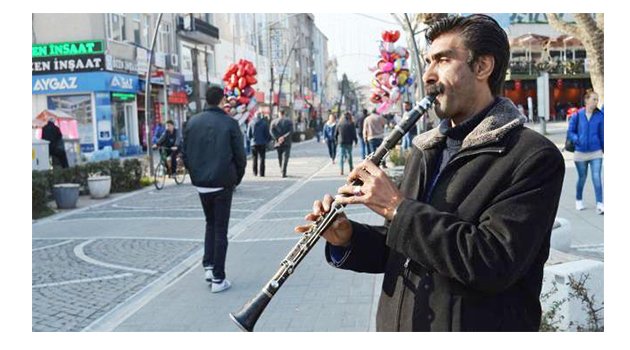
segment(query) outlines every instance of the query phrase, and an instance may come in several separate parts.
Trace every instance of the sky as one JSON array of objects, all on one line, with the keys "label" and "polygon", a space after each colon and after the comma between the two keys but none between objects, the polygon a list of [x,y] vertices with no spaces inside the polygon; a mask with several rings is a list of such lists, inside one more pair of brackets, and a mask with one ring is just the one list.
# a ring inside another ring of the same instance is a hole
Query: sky
[{"label": "sky", "polygon": [[[369,71],[369,67],[374,67],[379,59],[379,43],[382,31],[387,30],[398,30],[402,33],[400,39],[396,42],[397,46],[406,46],[406,37],[402,28],[390,13],[314,13],[316,26],[324,33],[328,39],[329,56],[336,56],[338,61],[338,76],[340,80],[344,71],[348,76],[349,80],[357,81],[361,84],[367,85],[371,83],[373,73]],[[509,14],[497,14],[493,15],[505,28],[509,22]]]},{"label": "sky", "polygon": [[369,71],[369,67],[375,67],[380,55],[378,47],[382,31],[387,30],[397,30],[401,31],[401,37],[396,44],[405,46],[406,40],[401,27],[389,13],[369,14],[361,14],[345,13],[341,14],[321,13],[315,13],[315,24],[328,39],[329,56],[336,56],[338,63],[338,78],[341,79],[342,74],[346,73],[349,80],[358,82],[366,85],[370,84],[373,73]]}]

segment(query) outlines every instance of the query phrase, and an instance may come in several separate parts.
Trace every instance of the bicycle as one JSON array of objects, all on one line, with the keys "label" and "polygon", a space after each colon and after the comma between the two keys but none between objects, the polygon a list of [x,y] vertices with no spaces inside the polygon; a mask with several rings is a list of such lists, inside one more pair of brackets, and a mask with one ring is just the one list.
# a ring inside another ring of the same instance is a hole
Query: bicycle
[{"label": "bicycle", "polygon": [[[157,190],[161,190],[164,186],[167,174],[169,174],[169,157],[166,151],[169,147],[159,147],[160,160],[156,166],[154,173],[154,185]],[[187,171],[184,165],[181,153],[178,152],[176,159],[176,170],[174,176],[175,183],[179,185],[184,182]],[[170,150],[176,150],[178,147],[171,147]]]}]

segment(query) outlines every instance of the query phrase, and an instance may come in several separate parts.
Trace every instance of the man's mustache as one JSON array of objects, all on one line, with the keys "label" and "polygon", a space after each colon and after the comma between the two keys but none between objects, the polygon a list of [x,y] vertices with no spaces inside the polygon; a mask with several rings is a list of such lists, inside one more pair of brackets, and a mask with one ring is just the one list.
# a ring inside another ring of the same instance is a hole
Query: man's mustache
[{"label": "man's mustache", "polygon": [[426,85],[426,89],[428,94],[437,95],[443,93],[445,89],[444,85],[440,83],[434,83]]}]

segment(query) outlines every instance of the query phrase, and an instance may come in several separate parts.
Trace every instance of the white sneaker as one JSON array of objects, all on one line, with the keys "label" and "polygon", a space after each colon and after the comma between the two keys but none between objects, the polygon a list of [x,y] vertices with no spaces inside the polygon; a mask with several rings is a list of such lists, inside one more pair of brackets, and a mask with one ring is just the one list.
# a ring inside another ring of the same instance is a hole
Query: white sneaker
[{"label": "white sneaker", "polygon": [[602,215],[604,214],[604,204],[600,202],[599,201],[596,205],[596,210],[597,214]]},{"label": "white sneaker", "polygon": [[225,279],[224,280],[218,283],[213,282],[212,284],[211,291],[212,293],[216,293],[224,291],[230,288],[231,286],[231,284],[229,280]]},{"label": "white sneaker", "polygon": [[214,278],[213,271],[213,267],[205,267],[205,280],[208,282],[212,282],[213,278]]},{"label": "white sneaker", "polygon": [[576,200],[576,210],[580,211],[585,209],[584,205],[582,200]]}]

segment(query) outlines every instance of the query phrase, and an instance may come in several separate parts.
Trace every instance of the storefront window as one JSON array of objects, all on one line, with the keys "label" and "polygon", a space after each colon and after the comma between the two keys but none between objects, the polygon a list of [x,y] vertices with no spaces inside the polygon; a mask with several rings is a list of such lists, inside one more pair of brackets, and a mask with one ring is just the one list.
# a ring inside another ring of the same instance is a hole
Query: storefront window
[{"label": "storefront window", "polygon": [[91,95],[87,94],[80,95],[49,96],[47,99],[48,109],[62,112],[61,114],[66,115],[70,118],[74,118],[77,122],[79,141],[83,149],[89,149],[94,147],[93,115],[91,99]]}]

